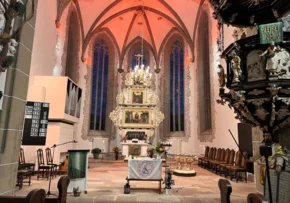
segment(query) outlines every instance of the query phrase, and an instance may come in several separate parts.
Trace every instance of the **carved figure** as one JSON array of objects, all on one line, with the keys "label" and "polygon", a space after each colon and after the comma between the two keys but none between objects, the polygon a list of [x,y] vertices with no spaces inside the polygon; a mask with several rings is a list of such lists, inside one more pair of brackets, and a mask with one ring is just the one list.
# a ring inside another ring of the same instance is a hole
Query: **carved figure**
[{"label": "carved figure", "polygon": [[234,50],[232,54],[231,67],[234,75],[233,78],[233,82],[238,82],[240,81],[239,78],[242,73],[240,66],[241,59],[240,58]]},{"label": "carved figure", "polygon": [[275,46],[275,43],[272,41],[270,44],[270,45],[267,50],[260,55],[261,57],[266,56],[266,68],[272,76],[277,74],[278,63],[278,59],[276,53],[280,52],[281,50],[279,46]]},{"label": "carved figure", "polygon": [[220,88],[223,88],[225,85],[225,79],[226,75],[224,71],[224,69],[222,65],[218,65],[218,73],[217,73],[219,78],[219,80],[218,78]]}]

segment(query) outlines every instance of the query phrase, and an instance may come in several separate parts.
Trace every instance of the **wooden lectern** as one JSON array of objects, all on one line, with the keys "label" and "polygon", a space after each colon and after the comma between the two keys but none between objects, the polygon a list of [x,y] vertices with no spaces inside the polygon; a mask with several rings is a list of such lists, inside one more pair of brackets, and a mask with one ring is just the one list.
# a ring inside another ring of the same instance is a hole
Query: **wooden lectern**
[{"label": "wooden lectern", "polygon": [[68,168],[68,175],[70,179],[70,183],[68,187],[68,192],[73,192],[73,188],[79,188],[79,191],[84,192],[87,194],[87,183],[88,163],[88,152],[91,150],[68,150],[69,157]]}]

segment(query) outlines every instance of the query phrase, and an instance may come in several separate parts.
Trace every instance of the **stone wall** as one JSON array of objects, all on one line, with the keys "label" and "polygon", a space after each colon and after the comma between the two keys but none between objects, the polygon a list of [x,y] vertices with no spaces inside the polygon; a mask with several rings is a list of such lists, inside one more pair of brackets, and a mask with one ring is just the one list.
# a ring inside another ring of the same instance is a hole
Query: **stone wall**
[{"label": "stone wall", "polygon": [[[36,10],[38,1],[35,0],[35,15],[30,21],[23,26],[19,42],[17,60],[13,66],[7,69],[7,75],[3,101],[3,109],[0,113],[0,137],[2,141],[1,145],[2,149],[0,153],[0,183],[0,195],[8,195],[12,194],[15,188],[17,171],[18,167],[19,154],[21,142],[24,118],[25,109],[27,94],[29,77],[31,60],[31,56],[33,45],[34,32],[37,10]],[[27,1],[27,16],[31,13],[32,6],[31,1]]]}]

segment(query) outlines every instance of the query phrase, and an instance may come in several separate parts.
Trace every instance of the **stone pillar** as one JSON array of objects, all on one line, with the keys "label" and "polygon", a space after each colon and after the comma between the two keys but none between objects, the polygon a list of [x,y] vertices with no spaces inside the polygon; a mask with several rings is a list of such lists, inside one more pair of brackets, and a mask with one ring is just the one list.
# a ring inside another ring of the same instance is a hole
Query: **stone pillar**
[{"label": "stone pillar", "polygon": [[[17,54],[17,60],[14,65],[7,69],[6,83],[4,93],[2,111],[0,109],[0,183],[0,195],[11,195],[15,188],[19,157],[20,147],[21,143],[23,126],[29,78],[32,52],[37,9],[35,9],[33,18],[22,27],[19,42]],[[27,1],[27,15],[30,15],[32,7],[31,1]],[[37,0],[35,0],[35,7],[37,6]]]},{"label": "stone pillar", "polygon": [[[258,127],[253,127],[252,130],[252,138],[253,154],[253,158],[254,160],[259,158],[260,156],[259,147],[264,144],[262,143],[263,139],[263,131]],[[262,193],[264,192],[264,187],[261,183],[260,176],[260,169],[261,167],[256,163],[254,163],[254,167],[255,181],[257,190]]]}]

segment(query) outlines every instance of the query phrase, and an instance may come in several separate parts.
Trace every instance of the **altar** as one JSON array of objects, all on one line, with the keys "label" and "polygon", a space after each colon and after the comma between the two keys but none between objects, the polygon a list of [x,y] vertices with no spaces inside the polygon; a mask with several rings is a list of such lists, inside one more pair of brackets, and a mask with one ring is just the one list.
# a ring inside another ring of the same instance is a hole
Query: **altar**
[{"label": "altar", "polygon": [[112,121],[117,128],[117,133],[121,138],[122,154],[128,159],[129,155],[138,156],[147,156],[148,142],[153,142],[153,137],[155,130],[164,119],[164,115],[157,106],[159,99],[155,91],[151,88],[152,82],[152,74],[149,67],[145,68],[141,63],[142,55],[136,55],[138,63],[134,69],[127,73],[125,79],[125,86],[116,97],[117,103],[116,109],[111,112],[109,116]]},{"label": "altar", "polygon": [[124,158],[127,159],[129,158],[129,155],[138,156],[147,156],[147,154],[148,144],[143,141],[143,142],[140,143],[124,142],[121,143],[122,149],[122,155],[126,157]]}]

